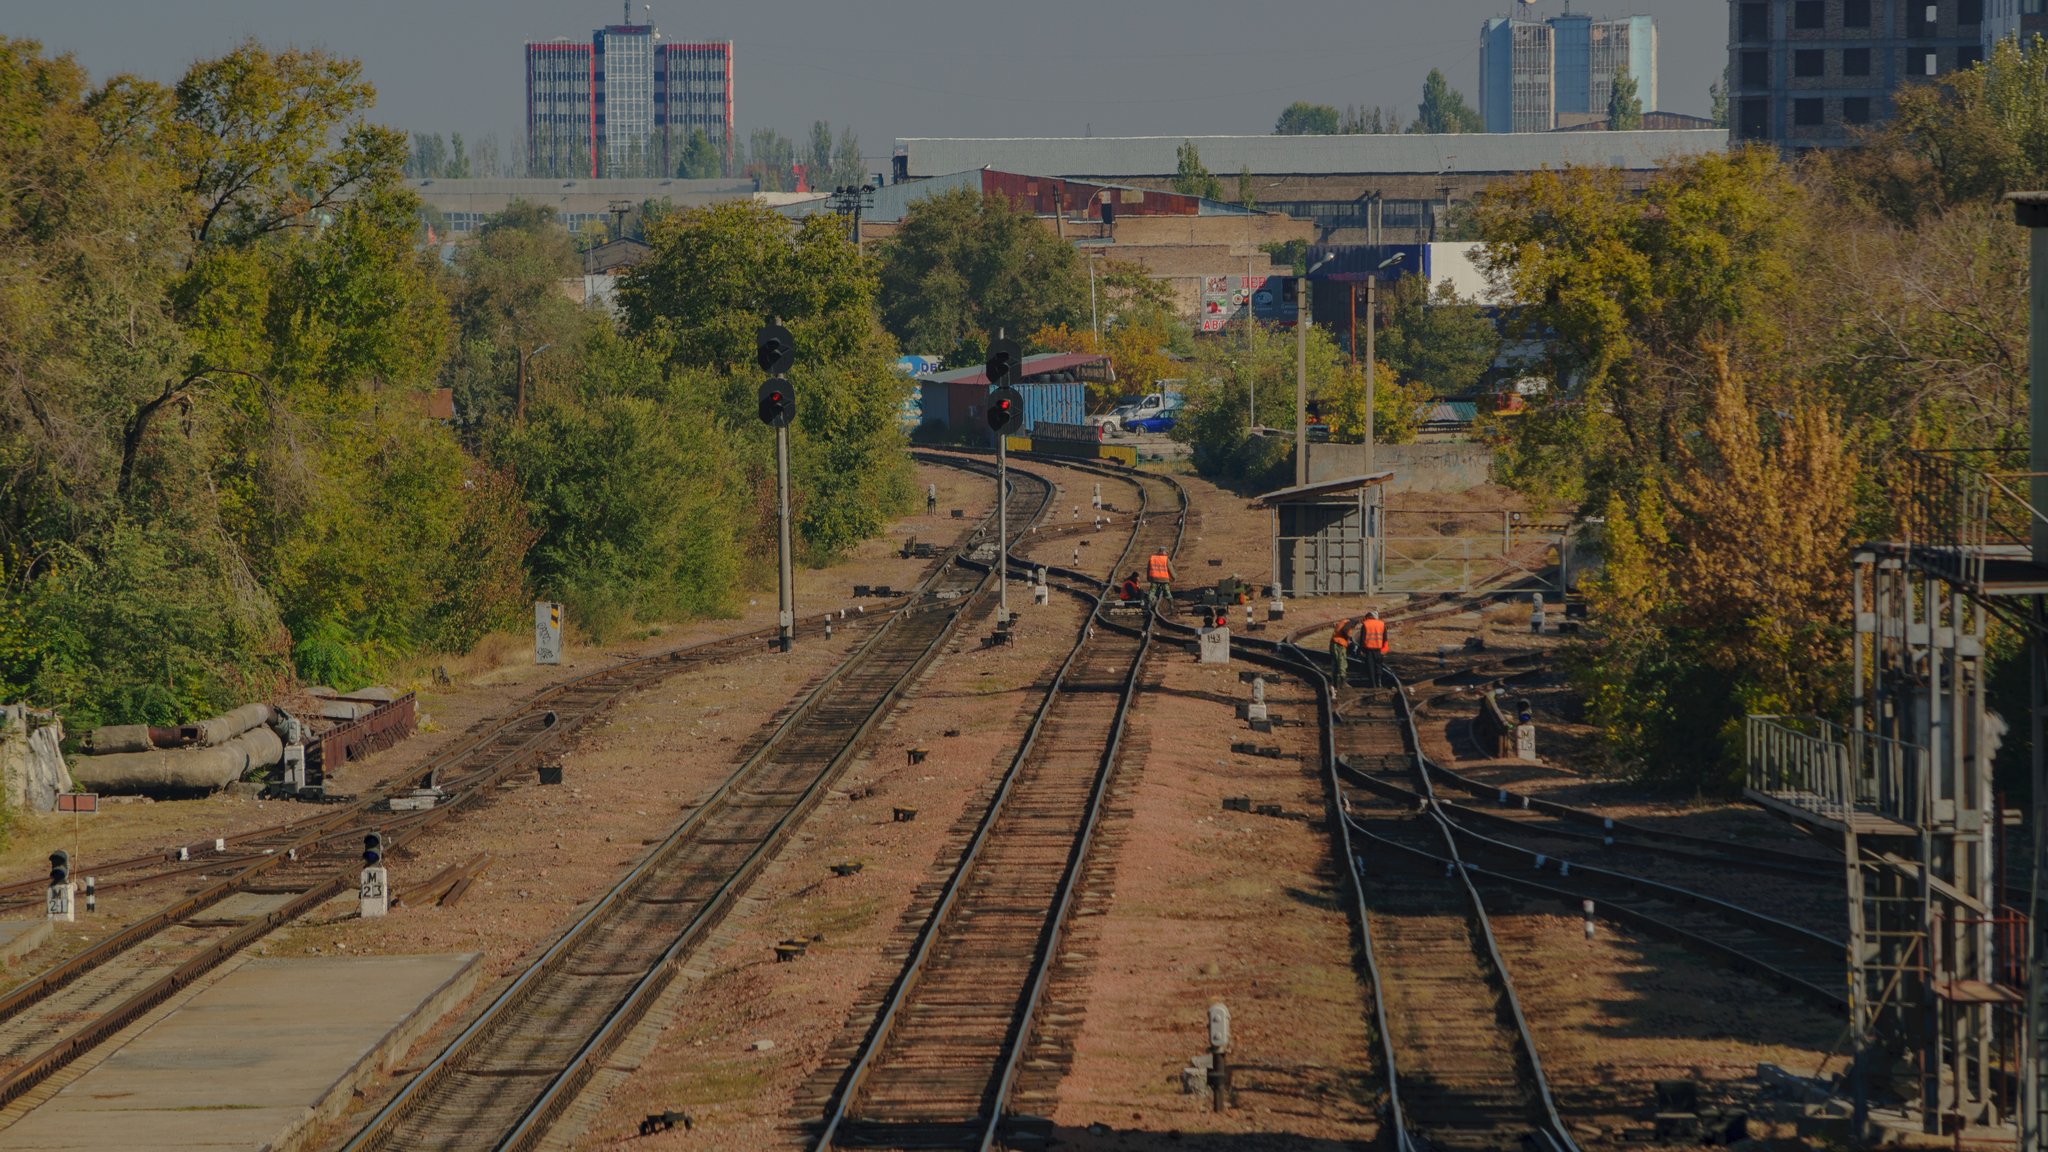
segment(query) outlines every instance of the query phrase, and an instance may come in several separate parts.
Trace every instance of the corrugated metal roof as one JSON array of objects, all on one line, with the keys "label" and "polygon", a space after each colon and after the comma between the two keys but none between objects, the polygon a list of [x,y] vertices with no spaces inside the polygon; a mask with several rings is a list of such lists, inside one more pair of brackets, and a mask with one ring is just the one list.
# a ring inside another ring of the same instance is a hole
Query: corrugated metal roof
[{"label": "corrugated metal roof", "polygon": [[[895,223],[907,216],[912,202],[955,188],[965,188],[979,192],[983,187],[983,169],[977,168],[876,188],[872,195],[872,205],[863,209],[862,220],[880,223]],[[799,203],[780,205],[777,210],[786,215],[798,219],[832,210],[828,199],[815,199]],[[1200,198],[1198,202],[1198,215],[1250,215],[1241,205]],[[1007,174],[1036,178],[1044,174],[1020,169],[999,169]],[[1138,191],[1131,186],[1097,181],[1092,183],[1097,186]]]},{"label": "corrugated metal roof", "polygon": [[1261,495],[1257,499],[1268,506],[1281,503],[1311,500],[1321,496],[1350,494],[1367,487],[1383,484],[1394,476],[1394,471],[1383,471],[1277,490]]},{"label": "corrugated metal roof", "polygon": [[1665,157],[1721,152],[1728,149],[1729,132],[1717,129],[1587,133],[1501,133],[1497,134],[1032,138],[899,138],[913,177],[992,167],[1006,171],[1071,177],[1170,176],[1178,170],[1178,150],[1184,142],[1196,145],[1208,170],[1227,176],[1247,166],[1256,174],[1502,172],[1578,165],[1654,169]]},{"label": "corrugated metal roof", "polygon": [[[1033,376],[1062,370],[1103,359],[1101,354],[1071,354],[1051,353],[1031,355],[1024,357],[1021,377],[1026,378]],[[921,382],[986,384],[985,366],[979,365],[934,373],[921,374],[917,377]]]}]

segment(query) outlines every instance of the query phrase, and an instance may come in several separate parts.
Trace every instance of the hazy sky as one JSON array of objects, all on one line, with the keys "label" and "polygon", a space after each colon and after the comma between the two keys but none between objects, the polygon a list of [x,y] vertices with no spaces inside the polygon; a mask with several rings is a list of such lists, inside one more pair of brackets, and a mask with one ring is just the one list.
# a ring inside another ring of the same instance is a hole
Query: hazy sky
[{"label": "hazy sky", "polygon": [[[653,21],[668,39],[735,41],[736,119],[741,132],[768,125],[800,140],[816,118],[854,127],[868,156],[887,156],[894,138],[915,136],[1189,135],[1270,133],[1278,111],[1291,101],[1395,106],[1412,119],[1427,70],[1437,66],[1476,103],[1479,23],[1510,8],[1542,17],[1562,12],[1563,0],[1393,0],[1134,3],[1129,0],[1046,0],[998,5],[959,0],[889,0],[865,3],[765,0],[720,6],[633,0],[635,22]],[[273,46],[314,44],[361,59],[380,94],[377,120],[412,130],[496,134],[509,147],[520,137],[523,100],[522,43],[564,35],[587,41],[592,28],[621,20],[622,5],[584,0],[363,0],[318,4],[297,0],[100,0],[66,3],[5,0],[0,34],[38,39],[52,52],[72,51],[97,79],[123,71],[171,81],[189,64],[251,35]],[[1660,110],[1705,115],[1709,86],[1726,66],[1727,6],[1717,0],[1630,0],[1611,8],[1580,0],[1576,10],[1606,16],[1649,14],[1659,21]]]}]

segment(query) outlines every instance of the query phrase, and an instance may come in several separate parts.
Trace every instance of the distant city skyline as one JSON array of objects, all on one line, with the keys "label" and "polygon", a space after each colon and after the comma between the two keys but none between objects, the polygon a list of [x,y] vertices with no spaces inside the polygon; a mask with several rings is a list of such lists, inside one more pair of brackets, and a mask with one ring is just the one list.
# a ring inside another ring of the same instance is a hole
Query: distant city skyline
[{"label": "distant city skyline", "polygon": [[[1497,0],[1441,0],[1426,6],[1395,0],[1281,0],[1258,5],[1201,0],[1171,7],[1048,0],[1025,11],[917,0],[855,8],[802,0],[690,10],[654,0],[631,4],[632,19],[691,42],[734,41],[736,151],[753,129],[772,128],[801,142],[817,118],[858,134],[865,155],[885,158],[898,136],[1264,135],[1289,102],[1392,107],[1412,119],[1427,71],[1436,66],[1472,102],[1478,98],[1480,29],[1489,16],[1544,19],[1564,12],[1563,0],[1528,5]],[[40,5],[0,17],[0,34],[41,40],[48,52],[73,52],[96,80],[124,71],[171,83],[194,60],[221,54],[249,35],[273,47],[317,45],[360,60],[380,95],[375,120],[413,132],[496,136],[507,160],[525,151],[523,45],[561,37],[590,42],[590,30],[621,20],[618,1],[456,0],[428,7],[389,0],[361,0],[347,7],[210,0],[166,4],[105,0],[94,6]],[[1573,9],[1605,16],[1652,15],[1659,28],[1660,110],[1706,114],[1709,88],[1727,66],[1727,10],[1719,0],[1634,0],[1612,7],[1582,0]]]}]

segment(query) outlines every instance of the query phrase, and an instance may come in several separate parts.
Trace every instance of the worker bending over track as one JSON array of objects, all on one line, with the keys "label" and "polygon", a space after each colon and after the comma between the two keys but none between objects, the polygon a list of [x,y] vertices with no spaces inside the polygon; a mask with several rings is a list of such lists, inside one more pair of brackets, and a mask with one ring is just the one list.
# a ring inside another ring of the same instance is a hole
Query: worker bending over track
[{"label": "worker bending over track", "polygon": [[1347,670],[1349,652],[1360,619],[1346,618],[1338,622],[1330,637],[1329,650],[1334,665],[1335,683],[1338,687],[1348,686]]},{"label": "worker bending over track", "polygon": [[1119,598],[1123,601],[1135,601],[1141,599],[1143,594],[1139,580],[1139,573],[1133,570],[1119,588]]}]

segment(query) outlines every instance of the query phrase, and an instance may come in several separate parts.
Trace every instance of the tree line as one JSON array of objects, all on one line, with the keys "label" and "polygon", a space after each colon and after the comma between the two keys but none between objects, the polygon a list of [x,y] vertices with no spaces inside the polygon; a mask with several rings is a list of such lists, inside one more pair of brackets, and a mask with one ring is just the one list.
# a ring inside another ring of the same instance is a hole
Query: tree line
[{"label": "tree line", "polygon": [[[376,94],[353,59],[246,42],[164,86],[124,75],[93,86],[78,63],[27,40],[0,39],[0,236],[7,288],[0,300],[0,696],[62,709],[73,732],[102,723],[176,724],[301,682],[351,687],[521,623],[533,596],[566,600],[584,633],[600,640],[657,621],[733,613],[745,589],[772,579],[773,457],[752,409],[752,330],[775,315],[799,335],[802,405],[792,464],[798,545],[809,563],[830,562],[913,498],[897,417],[908,382],[892,369],[897,343],[878,318],[875,275],[833,218],[796,222],[747,202],[647,219],[651,259],[623,278],[620,315],[576,306],[558,288],[582,269],[572,240],[546,208],[515,204],[446,263],[419,243],[421,202],[401,184],[417,143],[368,117]],[[427,402],[437,386],[455,390],[458,419],[434,420]]]},{"label": "tree line", "polygon": [[[1847,544],[1900,532],[1905,461],[1913,450],[1966,448],[2022,468],[2026,441],[2028,240],[1998,196],[2048,182],[2048,89],[2036,57],[2009,39],[1979,66],[1899,91],[1894,118],[1847,149],[1788,160],[1762,147],[1668,162],[1644,190],[1627,189],[1616,169],[1578,168],[1529,174],[1480,196],[1474,213],[1490,278],[1512,307],[1507,334],[1516,347],[1539,349],[1519,370],[1546,384],[1525,415],[1492,423],[1503,481],[1603,522],[1607,567],[1590,594],[1605,637],[1580,649],[1573,665],[1615,770],[1643,780],[1717,790],[1740,780],[1740,721],[1745,712],[1842,715],[1851,630],[1846,593]],[[2003,628],[1993,636],[1992,705],[2010,718],[2028,707],[2017,636]],[[2016,724],[1999,759],[2000,786],[2024,792],[2026,728]]]},{"label": "tree line", "polygon": [[[733,176],[754,177],[764,191],[794,191],[800,178],[807,188],[820,189],[873,182],[874,173],[865,171],[857,135],[847,126],[835,138],[829,121],[819,119],[801,146],[773,128],[754,129],[729,164],[724,149],[700,127],[693,128],[672,160],[665,159],[660,141],[631,141],[618,158],[599,156],[600,176],[615,178],[657,178],[708,179]],[[546,149],[538,161],[501,152],[495,132],[473,138],[466,147],[462,133],[410,133],[410,151],[403,163],[403,176],[414,179],[589,176],[591,162],[579,152],[572,161]]]}]

